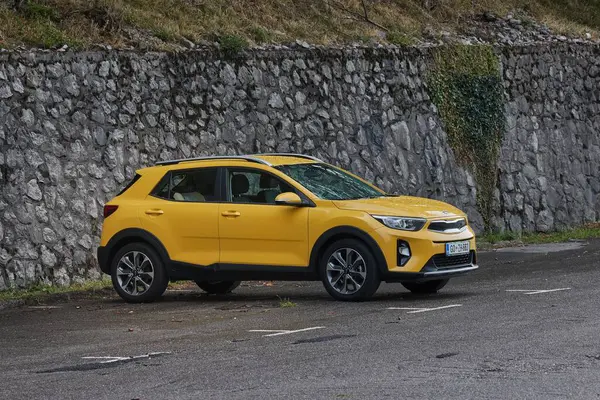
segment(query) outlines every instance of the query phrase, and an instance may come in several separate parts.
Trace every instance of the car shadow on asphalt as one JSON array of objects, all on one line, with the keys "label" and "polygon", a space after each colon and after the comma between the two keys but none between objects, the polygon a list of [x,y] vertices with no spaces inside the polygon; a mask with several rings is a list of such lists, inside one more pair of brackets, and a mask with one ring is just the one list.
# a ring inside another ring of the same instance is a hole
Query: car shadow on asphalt
[{"label": "car shadow on asphalt", "polygon": [[397,293],[383,293],[379,296],[375,296],[371,301],[401,301],[405,303],[426,302],[455,301],[463,300],[475,296],[475,294],[470,292],[457,292],[447,293],[425,294],[415,294],[404,292]]},{"label": "car shadow on asphalt", "polygon": [[[267,304],[279,307],[279,303],[285,300],[289,300],[293,302],[325,303],[330,304],[368,304],[394,302],[400,302],[408,304],[413,303],[451,301],[455,302],[469,298],[476,294],[469,292],[460,292],[429,294],[422,295],[414,294],[407,292],[387,292],[376,294],[370,299],[358,303],[346,302],[339,302],[329,296],[326,292],[320,293],[306,293],[286,289],[270,293],[235,293],[220,295],[208,294],[198,291],[191,291],[183,293],[179,292],[168,292],[159,300],[154,304],[161,303],[165,304],[188,303],[209,304],[213,305],[239,303],[249,304],[256,303],[257,306]],[[117,304],[123,301],[118,298],[108,300],[108,302]]]}]

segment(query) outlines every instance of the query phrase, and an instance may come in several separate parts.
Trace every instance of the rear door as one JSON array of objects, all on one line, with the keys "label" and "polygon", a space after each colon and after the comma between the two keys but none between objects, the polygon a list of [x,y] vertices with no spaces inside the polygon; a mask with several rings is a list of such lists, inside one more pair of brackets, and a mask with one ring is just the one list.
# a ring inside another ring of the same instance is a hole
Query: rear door
[{"label": "rear door", "polygon": [[219,202],[221,198],[221,191],[218,184],[221,172],[219,168],[208,167],[183,170],[173,170],[167,173],[151,194],[147,197],[140,214],[144,228],[158,238],[166,248],[172,260],[192,264],[204,266],[219,263],[219,241],[218,228]]},{"label": "rear door", "polygon": [[263,170],[250,168],[229,168],[224,170],[226,181],[226,202],[221,204],[219,208],[220,262],[226,264],[260,265],[269,266],[293,266],[304,267],[308,266],[308,208],[283,205],[276,205],[274,199],[280,192],[295,191],[290,185],[274,175]]}]

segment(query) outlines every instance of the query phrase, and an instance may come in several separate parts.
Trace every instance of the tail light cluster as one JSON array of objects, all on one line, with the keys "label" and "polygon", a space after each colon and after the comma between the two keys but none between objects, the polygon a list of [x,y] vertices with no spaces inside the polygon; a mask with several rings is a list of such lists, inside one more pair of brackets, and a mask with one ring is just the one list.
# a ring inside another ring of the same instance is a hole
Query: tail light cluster
[{"label": "tail light cluster", "polygon": [[118,206],[116,205],[105,205],[103,209],[103,217],[106,218],[113,214],[118,208]]}]

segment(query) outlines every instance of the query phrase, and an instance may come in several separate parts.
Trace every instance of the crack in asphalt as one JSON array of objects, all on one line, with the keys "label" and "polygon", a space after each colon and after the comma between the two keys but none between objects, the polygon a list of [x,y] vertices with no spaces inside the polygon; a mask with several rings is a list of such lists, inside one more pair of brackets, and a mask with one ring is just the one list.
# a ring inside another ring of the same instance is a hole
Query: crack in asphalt
[{"label": "crack in asphalt", "polygon": [[302,339],[298,340],[292,344],[316,343],[323,342],[340,339],[345,339],[350,338],[358,336],[354,334],[355,335],[335,335],[323,336],[314,338],[306,339]]},{"label": "crack in asphalt", "polygon": [[437,355],[436,354],[436,358],[440,359],[447,358],[455,356],[459,354],[458,352],[447,352],[449,353],[444,353]]}]

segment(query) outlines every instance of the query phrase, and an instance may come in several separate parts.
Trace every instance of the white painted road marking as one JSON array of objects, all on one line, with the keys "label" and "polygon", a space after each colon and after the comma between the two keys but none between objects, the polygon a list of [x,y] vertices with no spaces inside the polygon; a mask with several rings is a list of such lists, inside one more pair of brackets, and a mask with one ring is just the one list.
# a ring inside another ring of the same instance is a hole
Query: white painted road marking
[{"label": "white painted road marking", "polygon": [[406,313],[408,314],[419,313],[433,311],[457,307],[461,307],[463,305],[461,304],[452,304],[454,305],[450,305],[432,308],[418,308],[396,307],[392,307],[386,308],[389,310],[411,310]]},{"label": "white painted road marking", "polygon": [[162,355],[171,354],[171,352],[155,352],[149,353],[144,355],[123,357],[117,356],[92,356],[82,357],[82,359],[97,360],[104,360],[99,362],[101,364],[112,363],[122,361],[130,360],[145,359],[150,358],[154,356],[158,356]]},{"label": "white painted road marking", "polygon": [[318,327],[313,327],[296,330],[249,330],[249,332],[257,332],[264,333],[271,332],[268,334],[262,336],[264,337],[268,337],[284,335],[308,331],[326,328],[322,326],[316,326]]},{"label": "white painted road marking", "polygon": [[505,290],[508,292],[523,292],[523,294],[528,295],[539,294],[544,293],[555,292],[560,291],[571,290],[571,288],[556,288],[558,289],[538,290],[533,290],[515,289]]}]

